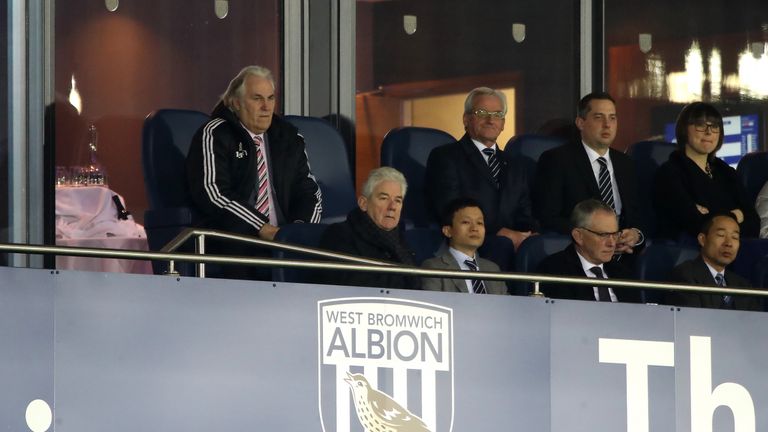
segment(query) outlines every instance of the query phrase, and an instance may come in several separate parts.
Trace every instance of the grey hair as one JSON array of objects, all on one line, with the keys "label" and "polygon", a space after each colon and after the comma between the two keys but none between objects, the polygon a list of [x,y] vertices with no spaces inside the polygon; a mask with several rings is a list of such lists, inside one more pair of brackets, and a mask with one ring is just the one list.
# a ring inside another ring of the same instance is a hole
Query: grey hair
[{"label": "grey hair", "polygon": [[507,113],[507,101],[506,97],[503,92],[487,87],[477,87],[469,92],[465,100],[464,107],[464,114],[471,114],[473,110],[473,106],[474,100],[477,96],[485,96],[483,95],[493,96],[497,97],[502,103],[503,107],[502,111],[505,116]]},{"label": "grey hair", "polygon": [[370,173],[362,188],[362,195],[367,198],[370,199],[376,186],[384,181],[394,181],[400,184],[403,197],[405,197],[408,185],[404,176],[401,172],[394,168],[385,166],[372,170]]},{"label": "grey hair", "polygon": [[577,203],[571,214],[570,220],[572,228],[587,228],[591,221],[593,214],[599,211],[603,211],[615,215],[614,211],[611,207],[599,200],[595,199],[588,199]]},{"label": "grey hair", "polygon": [[251,65],[243,68],[232,80],[229,84],[225,92],[220,99],[228,108],[233,109],[233,101],[237,99],[243,99],[245,89],[244,87],[246,78],[252,76],[264,78],[268,80],[272,85],[273,89],[275,88],[275,83],[274,78],[270,70],[264,67],[255,65]]}]

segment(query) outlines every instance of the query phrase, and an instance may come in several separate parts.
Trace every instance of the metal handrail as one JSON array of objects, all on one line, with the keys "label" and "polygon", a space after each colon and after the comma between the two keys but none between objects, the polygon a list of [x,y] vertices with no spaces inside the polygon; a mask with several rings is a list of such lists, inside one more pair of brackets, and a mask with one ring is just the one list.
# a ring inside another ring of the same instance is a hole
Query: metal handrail
[{"label": "metal handrail", "polygon": [[146,251],[34,245],[7,243],[0,243],[0,252],[74,256],[147,260],[171,260],[197,262],[297,268],[342,270],[349,271],[376,272],[426,277],[437,277],[457,279],[478,279],[532,282],[537,292],[539,283],[564,283],[584,285],[663,290],[673,290],[702,293],[768,296],[768,291],[739,288],[715,287],[706,287],[682,284],[656,283],[615,279],[604,279],[557,276],[524,273],[478,272],[462,270],[448,270],[424,269],[416,267],[392,265],[353,264],[329,262],[294,260],[281,260],[269,258],[255,258],[235,256],[216,256],[182,253],[150,252]]},{"label": "metal handrail", "polygon": [[[196,250],[199,254],[203,254],[205,249],[205,237],[211,237],[247,243],[266,248],[300,253],[313,256],[357,263],[384,266],[392,266],[393,264],[388,262],[328,251],[327,250],[295,245],[290,243],[265,240],[256,237],[236,234],[217,230],[193,228],[187,228],[182,231],[162,248],[160,252],[165,252],[170,253],[175,251],[191,238],[196,236]],[[205,277],[205,270],[204,263],[199,263],[198,268],[198,276]],[[169,273],[175,274],[175,264],[174,260],[169,260]]]}]

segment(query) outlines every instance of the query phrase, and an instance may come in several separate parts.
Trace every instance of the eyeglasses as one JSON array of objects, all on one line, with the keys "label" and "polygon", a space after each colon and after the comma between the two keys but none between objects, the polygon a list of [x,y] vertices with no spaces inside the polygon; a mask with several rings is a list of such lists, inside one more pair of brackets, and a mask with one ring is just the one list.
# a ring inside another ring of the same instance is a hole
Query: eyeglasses
[{"label": "eyeglasses", "polygon": [[621,232],[620,231],[614,232],[600,232],[589,229],[590,228],[581,227],[581,229],[583,229],[597,236],[602,240],[606,240],[610,238],[614,240],[618,240],[621,236]]},{"label": "eyeglasses", "polygon": [[482,119],[492,118],[497,119],[503,119],[505,115],[503,111],[487,111],[483,109],[478,109],[471,112],[476,116]]},{"label": "eyeglasses", "polygon": [[713,123],[705,122],[703,123],[693,123],[694,129],[699,132],[706,132],[708,128],[712,133],[719,133],[720,131],[720,125],[716,123]]}]

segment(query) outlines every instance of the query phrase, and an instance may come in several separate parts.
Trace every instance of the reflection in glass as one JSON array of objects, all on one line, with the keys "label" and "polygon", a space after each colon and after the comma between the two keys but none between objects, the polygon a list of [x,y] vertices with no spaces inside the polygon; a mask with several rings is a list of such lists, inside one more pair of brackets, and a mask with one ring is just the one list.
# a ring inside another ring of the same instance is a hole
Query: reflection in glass
[{"label": "reflection in glass", "polygon": [[81,96],[78,90],[74,74],[72,74],[71,79],[71,85],[69,94],[68,99],[69,103],[75,108],[78,114],[82,114],[82,101]]},{"label": "reflection in glass", "polygon": [[668,75],[669,100],[673,102],[686,103],[703,99],[703,87],[705,78],[702,52],[698,41],[694,40],[685,54],[685,70],[681,72],[673,72]]},{"label": "reflection in glass", "polygon": [[764,48],[762,53],[759,52],[757,57],[748,45],[739,55],[739,83],[740,95],[744,98],[750,98],[759,99],[768,97],[768,66],[768,58]]},{"label": "reflection in glass", "polygon": [[709,69],[710,95],[712,100],[719,100],[721,95],[722,83],[722,60],[720,50],[716,47],[711,50],[709,61]]}]

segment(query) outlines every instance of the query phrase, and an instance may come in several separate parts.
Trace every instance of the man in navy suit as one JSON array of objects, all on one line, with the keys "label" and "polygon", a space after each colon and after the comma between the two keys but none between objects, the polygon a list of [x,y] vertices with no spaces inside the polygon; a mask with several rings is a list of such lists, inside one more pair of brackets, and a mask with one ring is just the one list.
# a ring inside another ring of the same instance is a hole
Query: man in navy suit
[{"label": "man in navy suit", "polygon": [[536,229],[532,216],[528,185],[522,165],[499,150],[496,140],[504,128],[507,109],[506,97],[499,91],[485,87],[479,87],[469,92],[464,105],[463,122],[466,133],[459,141],[438,147],[431,152],[427,162],[425,183],[426,201],[434,219],[438,221],[448,203],[460,197],[471,197],[480,203],[490,238],[494,235],[510,239],[516,249]]},{"label": "man in navy suit", "polygon": [[[740,230],[739,225],[732,213],[715,213],[706,218],[697,237],[698,242],[701,247],[700,255],[696,258],[682,263],[673,270],[670,281],[705,286],[715,286],[737,288],[750,288],[751,284],[747,279],[731,271],[726,271],[728,266],[734,261],[738,253],[740,245]],[[719,294],[706,294],[690,292],[675,292],[668,295],[667,303],[682,306],[713,308],[718,309],[763,310],[763,303],[760,298],[747,296],[735,296]]]},{"label": "man in navy suit", "polygon": [[[574,242],[565,249],[547,257],[539,265],[538,272],[543,274],[604,279],[631,279],[632,272],[621,263],[612,260],[623,233],[619,229],[617,218],[612,208],[599,200],[589,199],[575,205],[571,218],[571,236]],[[548,284],[541,287],[542,292],[549,297],[578,300],[590,300],[606,302],[640,302],[640,291],[636,289],[592,286],[588,285]]]},{"label": "man in navy suit", "polygon": [[575,124],[580,131],[581,141],[569,143],[543,153],[538,161],[532,196],[534,215],[541,224],[541,228],[566,234],[570,231],[569,216],[577,203],[590,198],[601,200],[614,209],[619,218],[621,237],[616,249],[620,253],[630,253],[644,241],[642,211],[637,197],[636,178],[633,161],[626,155],[610,147],[616,137],[617,127],[617,118],[615,102],[608,93],[591,93],[580,100]]}]

